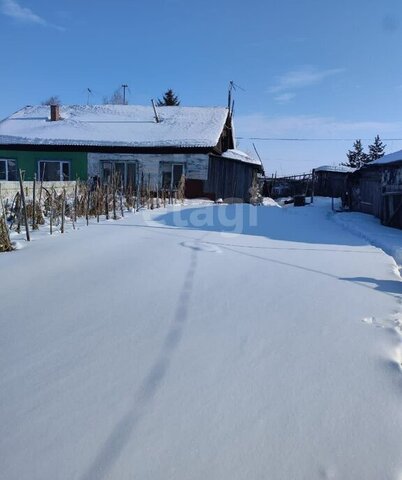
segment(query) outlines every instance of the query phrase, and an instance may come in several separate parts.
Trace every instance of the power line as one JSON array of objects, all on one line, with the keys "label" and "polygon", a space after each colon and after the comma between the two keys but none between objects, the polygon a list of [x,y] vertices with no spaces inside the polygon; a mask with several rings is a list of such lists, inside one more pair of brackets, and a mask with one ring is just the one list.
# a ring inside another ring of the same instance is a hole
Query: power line
[{"label": "power line", "polygon": [[[264,137],[240,137],[240,136],[236,138],[240,140],[273,141],[285,141],[302,142],[306,142],[313,141],[311,142],[331,141],[350,142],[354,142],[357,138],[350,139],[352,138],[286,138]],[[384,138],[383,141],[402,141],[402,138]],[[359,140],[366,141],[372,141],[372,138],[363,138]]]}]

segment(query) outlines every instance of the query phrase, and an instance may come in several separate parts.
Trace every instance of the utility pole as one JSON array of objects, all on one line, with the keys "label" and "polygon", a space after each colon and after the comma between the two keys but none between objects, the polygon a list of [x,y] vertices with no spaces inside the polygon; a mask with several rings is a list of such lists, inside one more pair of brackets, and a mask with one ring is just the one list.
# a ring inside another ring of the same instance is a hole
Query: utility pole
[{"label": "utility pole", "polygon": [[128,85],[127,84],[123,84],[122,86],[123,90],[123,103],[125,106],[126,102],[126,90],[128,87]]}]

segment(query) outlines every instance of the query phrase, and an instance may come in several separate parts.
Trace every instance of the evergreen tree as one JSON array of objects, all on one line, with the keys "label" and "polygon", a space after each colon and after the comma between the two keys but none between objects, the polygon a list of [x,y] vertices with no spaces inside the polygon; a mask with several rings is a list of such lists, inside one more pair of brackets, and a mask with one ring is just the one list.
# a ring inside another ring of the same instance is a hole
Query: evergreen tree
[{"label": "evergreen tree", "polygon": [[369,162],[376,160],[380,158],[385,155],[384,154],[386,145],[382,142],[379,136],[380,135],[377,135],[374,140],[373,144],[369,145],[369,155],[368,153]]},{"label": "evergreen tree", "polygon": [[348,162],[340,164],[352,168],[359,168],[365,164],[369,161],[368,155],[364,152],[361,140],[359,139],[354,142],[353,146],[353,150],[349,150],[347,154]]},{"label": "evergreen tree", "polygon": [[180,105],[180,101],[177,95],[175,95],[172,89],[168,89],[163,96],[163,100],[158,99],[157,104],[159,106],[178,106]]}]

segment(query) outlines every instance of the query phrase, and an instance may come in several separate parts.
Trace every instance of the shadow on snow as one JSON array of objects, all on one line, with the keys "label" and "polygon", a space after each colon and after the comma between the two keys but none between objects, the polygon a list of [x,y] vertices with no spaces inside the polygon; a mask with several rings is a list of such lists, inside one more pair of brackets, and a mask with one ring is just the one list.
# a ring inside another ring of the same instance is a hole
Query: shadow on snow
[{"label": "shadow on snow", "polygon": [[327,220],[333,213],[326,207],[317,207],[309,206],[297,208],[293,207],[282,208],[270,207],[256,207],[246,204],[233,204],[231,205],[217,205],[193,208],[179,208],[156,217],[154,220],[166,226],[215,232],[230,233],[265,237],[274,240],[318,244],[344,245],[355,246],[367,245],[366,241],[345,231],[333,222]]}]

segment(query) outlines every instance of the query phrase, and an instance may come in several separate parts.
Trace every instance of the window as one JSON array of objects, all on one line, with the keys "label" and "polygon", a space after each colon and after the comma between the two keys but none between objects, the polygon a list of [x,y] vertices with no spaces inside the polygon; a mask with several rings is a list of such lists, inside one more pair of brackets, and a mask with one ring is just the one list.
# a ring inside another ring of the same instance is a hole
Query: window
[{"label": "window", "polygon": [[70,180],[70,161],[42,160],[39,163],[39,180],[48,181],[65,181]]},{"label": "window", "polygon": [[0,180],[4,180],[15,181],[18,179],[17,176],[17,163],[15,159],[0,159]]},{"label": "window", "polygon": [[136,185],[137,175],[137,163],[128,161],[102,161],[102,178],[104,182],[109,182],[114,175],[118,175],[119,181],[123,181],[125,187],[129,186],[133,187]]},{"label": "window", "polygon": [[162,188],[171,190],[177,189],[179,183],[182,175],[184,174],[184,165],[182,164],[165,163],[161,163],[162,183]]}]

